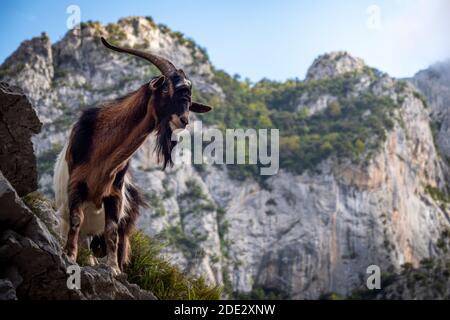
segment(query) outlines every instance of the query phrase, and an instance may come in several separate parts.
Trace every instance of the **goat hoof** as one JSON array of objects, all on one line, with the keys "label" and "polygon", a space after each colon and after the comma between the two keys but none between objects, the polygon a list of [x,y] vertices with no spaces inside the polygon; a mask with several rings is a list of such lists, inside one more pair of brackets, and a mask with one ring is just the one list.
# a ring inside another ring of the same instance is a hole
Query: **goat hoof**
[{"label": "goat hoof", "polygon": [[89,255],[88,259],[88,263],[90,266],[94,266],[99,264],[99,263],[96,257],[91,254],[92,255]]},{"label": "goat hoof", "polygon": [[110,266],[112,265],[108,266],[111,268],[111,273],[112,271],[113,276],[117,276],[121,274],[121,271],[118,266]]},{"label": "goat hoof", "polygon": [[68,258],[69,262],[73,263],[71,264],[76,264],[77,257],[76,254],[71,253],[66,250],[64,250],[64,252]]},{"label": "goat hoof", "polygon": [[112,268],[112,270],[113,276],[117,276],[121,274],[121,272],[119,268]]},{"label": "goat hoof", "polygon": [[69,262],[73,264],[77,264],[77,258],[74,256],[67,255],[69,256],[67,256],[69,261]]}]

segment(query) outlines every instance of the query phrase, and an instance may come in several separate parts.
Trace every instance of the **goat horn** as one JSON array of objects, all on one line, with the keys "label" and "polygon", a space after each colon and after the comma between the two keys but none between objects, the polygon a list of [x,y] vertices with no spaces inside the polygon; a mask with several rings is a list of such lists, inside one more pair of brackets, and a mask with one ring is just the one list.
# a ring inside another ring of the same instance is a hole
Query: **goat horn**
[{"label": "goat horn", "polygon": [[128,53],[145,59],[155,65],[161,72],[165,76],[169,76],[175,72],[176,70],[175,66],[168,60],[153,54],[129,48],[115,46],[107,42],[105,38],[101,37],[102,44],[108,48],[115,51],[119,52]]}]

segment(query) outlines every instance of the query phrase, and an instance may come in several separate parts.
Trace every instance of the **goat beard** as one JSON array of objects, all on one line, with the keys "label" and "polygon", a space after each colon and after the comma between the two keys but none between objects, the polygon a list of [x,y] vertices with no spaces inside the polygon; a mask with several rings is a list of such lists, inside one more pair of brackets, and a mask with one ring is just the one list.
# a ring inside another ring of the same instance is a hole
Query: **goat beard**
[{"label": "goat beard", "polygon": [[157,155],[158,162],[161,162],[163,165],[163,171],[168,165],[173,166],[173,162],[172,160],[171,153],[177,142],[172,140],[172,131],[169,124],[170,117],[166,117],[161,120],[156,129],[157,135],[156,142],[155,151]]}]

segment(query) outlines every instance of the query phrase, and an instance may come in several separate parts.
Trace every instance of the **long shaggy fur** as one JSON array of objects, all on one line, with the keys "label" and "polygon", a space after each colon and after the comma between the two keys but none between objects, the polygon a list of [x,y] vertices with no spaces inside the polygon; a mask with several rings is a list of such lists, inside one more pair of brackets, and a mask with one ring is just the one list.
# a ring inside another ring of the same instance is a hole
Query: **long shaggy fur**
[{"label": "long shaggy fur", "polygon": [[166,165],[173,166],[173,161],[171,157],[171,153],[177,142],[171,140],[172,135],[172,131],[169,125],[169,117],[165,117],[167,118],[162,119],[160,123],[156,129],[157,136],[155,148],[155,151],[157,154],[158,161],[162,163],[163,169],[164,169],[168,166]]}]

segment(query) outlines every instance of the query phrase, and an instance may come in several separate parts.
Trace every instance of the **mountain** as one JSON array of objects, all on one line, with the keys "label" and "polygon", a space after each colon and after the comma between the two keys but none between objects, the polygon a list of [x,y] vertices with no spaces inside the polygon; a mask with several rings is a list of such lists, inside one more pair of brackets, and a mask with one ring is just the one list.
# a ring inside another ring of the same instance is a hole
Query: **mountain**
[{"label": "mountain", "polygon": [[450,132],[450,78],[450,60],[445,62],[441,62],[431,66],[428,69],[418,72],[410,81],[417,86],[417,87],[427,99],[429,103],[431,111],[431,116],[433,120],[435,127],[437,142],[444,156],[448,158],[450,157],[450,142],[449,138]]},{"label": "mountain", "polygon": [[423,97],[411,83],[393,78],[345,52],[333,52],[318,57],[308,71],[306,79],[277,82],[265,80],[252,85],[213,67],[204,49],[182,35],[143,17],[129,17],[105,26],[96,22],[82,23],[81,34],[71,31],[53,45],[46,34],[23,43],[0,67],[0,79],[21,86],[32,102],[43,124],[43,130],[33,141],[38,160],[40,190],[51,197],[52,165],[67,137],[68,130],[80,111],[93,104],[126,94],[149,80],[156,70],[138,59],[106,50],[98,39],[103,36],[119,44],[152,51],[168,58],[185,70],[193,82],[195,98],[214,106],[214,111],[199,117],[207,127],[226,128],[280,128],[280,172],[273,176],[261,177],[255,165],[180,165],[162,172],[153,159],[151,138],[133,158],[132,167],[136,180],[151,206],[142,212],[138,225],[145,233],[165,243],[164,253],[176,264],[192,274],[205,276],[209,282],[223,284],[229,297],[252,298],[316,298],[331,292],[346,296],[365,284],[369,265],[378,265],[384,274],[401,272],[403,266],[419,267],[421,261],[441,255],[439,240],[449,227],[446,173],[448,169],[433,138],[431,118]]}]

